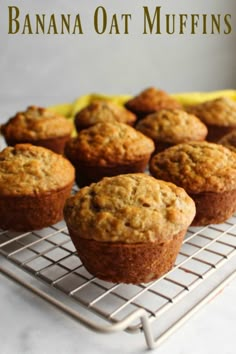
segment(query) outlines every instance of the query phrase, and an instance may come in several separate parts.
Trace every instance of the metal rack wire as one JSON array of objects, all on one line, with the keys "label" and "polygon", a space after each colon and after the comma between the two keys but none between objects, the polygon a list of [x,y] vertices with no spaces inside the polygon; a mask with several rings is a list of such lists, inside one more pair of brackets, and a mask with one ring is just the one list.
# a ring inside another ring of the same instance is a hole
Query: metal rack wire
[{"label": "metal rack wire", "polygon": [[[64,221],[50,227],[38,231],[23,233],[0,230],[0,255],[7,259],[18,268],[33,276],[34,284],[29,280],[24,279],[25,272],[19,275],[5,267],[0,269],[3,274],[32,291],[64,312],[92,330],[106,333],[125,330],[133,334],[143,330],[148,347],[153,348],[158,345],[224,286],[229,281],[236,275],[236,215],[223,224],[199,228],[189,228],[174,268],[168,273],[158,280],[147,284],[134,285],[116,284],[105,282],[94,277],[86,271],[77,255],[69,236]],[[52,288],[57,290],[51,296],[47,290]],[[47,285],[46,290],[41,287],[42,283],[38,279]]]}]

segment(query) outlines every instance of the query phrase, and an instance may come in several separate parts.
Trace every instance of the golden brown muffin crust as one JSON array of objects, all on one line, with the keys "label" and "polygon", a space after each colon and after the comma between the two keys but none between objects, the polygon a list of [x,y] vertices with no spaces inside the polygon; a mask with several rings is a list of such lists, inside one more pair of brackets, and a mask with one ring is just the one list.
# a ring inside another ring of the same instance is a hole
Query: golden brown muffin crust
[{"label": "golden brown muffin crust", "polygon": [[74,169],[70,162],[62,156],[42,147],[39,147],[28,144],[18,144],[14,147],[6,147],[0,154],[0,195],[5,196],[10,195],[14,196],[19,195],[36,195],[44,192],[48,192],[63,188],[72,183],[74,179]]},{"label": "golden brown muffin crust", "polygon": [[123,123],[113,122],[115,123],[99,123],[87,129],[81,131],[78,136],[67,143],[65,150],[66,156],[68,156],[71,161],[84,161],[88,162],[92,165],[93,163],[102,165],[103,166],[113,164],[125,163],[131,161],[140,159],[147,154],[151,154],[154,150],[154,144],[152,140],[133,128]]},{"label": "golden brown muffin crust", "polygon": [[125,104],[126,108],[130,109],[133,112],[138,111],[136,112],[152,113],[161,109],[176,109],[181,108],[181,104],[174,99],[164,91],[162,90],[157,89],[153,87],[150,87],[141,92],[141,93],[130,100]]},{"label": "golden brown muffin crust", "polygon": [[171,143],[175,144],[188,141],[195,140],[204,140],[207,134],[207,129],[205,125],[195,116],[184,111],[175,109],[176,110],[161,110],[158,112],[154,113],[139,121],[136,127],[140,131],[151,138],[155,141],[162,141]]},{"label": "golden brown muffin crust", "polygon": [[218,142],[218,143],[223,145],[229,149],[236,153],[236,129],[231,132],[232,133],[227,134],[221,138]]},{"label": "golden brown muffin crust", "polygon": [[5,137],[17,140],[30,140],[45,139],[57,136],[61,136],[70,135],[73,129],[73,123],[64,117],[48,109],[35,106],[29,106],[26,111],[18,113],[13,117],[5,124],[1,126],[1,131]]},{"label": "golden brown muffin crust", "polygon": [[200,104],[194,106],[190,106],[186,108],[188,112],[194,114],[202,120],[206,124],[212,125],[227,126],[236,126],[236,102],[228,97],[221,97],[216,99],[204,102]]},{"label": "golden brown muffin crust", "polygon": [[68,226],[82,237],[99,241],[112,242],[136,243],[143,242],[162,242],[172,238],[176,234],[186,228],[191,222],[195,214],[195,204],[182,188],[177,187],[173,184],[157,180],[152,177],[145,174],[128,174],[107,178],[107,177],[97,183],[92,184],[88,187],[82,188],[78,193],[67,200],[64,210],[64,215]]},{"label": "golden brown muffin crust", "polygon": [[207,142],[190,142],[192,143],[178,144],[154,156],[150,163],[150,168],[151,174],[157,178],[172,182],[184,188],[189,193],[212,192],[222,192],[236,189],[236,154],[221,145]]},{"label": "golden brown muffin crust", "polygon": [[112,102],[106,101],[94,101],[88,106],[83,109],[76,114],[75,119],[75,123],[77,127],[81,129],[86,128],[95,124],[102,122],[113,122],[115,121],[128,124],[133,124],[137,118],[134,114],[123,107],[117,105]]}]

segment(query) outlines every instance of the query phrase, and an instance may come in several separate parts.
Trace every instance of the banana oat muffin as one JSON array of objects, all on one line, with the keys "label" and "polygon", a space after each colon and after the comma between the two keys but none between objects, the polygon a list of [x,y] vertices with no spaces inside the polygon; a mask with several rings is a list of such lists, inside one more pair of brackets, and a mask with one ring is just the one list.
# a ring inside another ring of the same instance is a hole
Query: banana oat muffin
[{"label": "banana oat muffin", "polygon": [[73,123],[64,117],[45,108],[34,106],[29,106],[26,111],[17,113],[14,117],[10,118],[8,122],[1,126],[1,131],[8,145],[13,146],[18,143],[28,143],[45,147],[50,149],[58,153],[63,153],[65,144],[70,138],[73,128]]},{"label": "banana oat muffin", "polygon": [[64,215],[71,238],[84,265],[90,273],[104,280],[113,282],[134,283],[148,282],[158,278],[172,268],[182,243],[183,238],[195,214],[195,204],[183,189],[178,187],[173,184],[158,180],[146,174],[137,173],[104,178],[100,181],[82,189],[75,195],[67,199],[64,210]]},{"label": "banana oat muffin", "polygon": [[190,196],[196,203],[196,216],[192,225],[206,225],[212,223],[222,223],[231,216],[236,210],[236,154],[221,145],[207,142],[190,142],[192,143],[179,144],[169,148],[153,157],[150,163],[150,171],[152,175],[159,179],[171,182],[185,189]]},{"label": "banana oat muffin", "polygon": [[161,109],[180,109],[182,108],[181,104],[164,91],[152,87],[146,89],[136,96],[125,103],[125,107],[136,115],[138,119],[142,119],[149,114],[159,111]]},{"label": "banana oat muffin", "polygon": [[109,101],[94,101],[88,106],[83,109],[76,114],[75,119],[75,125],[78,132],[83,129],[87,128],[98,123],[105,122],[113,122],[115,121],[132,125],[136,122],[136,117],[134,114],[123,107]]},{"label": "banana oat muffin", "polygon": [[207,134],[207,128],[196,116],[189,114],[182,110],[161,110],[155,113],[149,115],[143,119],[139,121],[135,128],[142,132],[149,137],[154,141],[156,148],[156,152],[159,152],[171,146],[181,143],[192,141],[200,141],[204,140]]},{"label": "banana oat muffin", "polygon": [[125,173],[143,172],[147,165],[151,155],[154,150],[154,144],[152,140],[128,125],[123,123],[114,122],[112,123],[99,123],[87,129],[82,130],[78,135],[67,143],[65,149],[65,154],[76,168],[76,178],[77,184],[81,187],[97,181],[106,176],[112,176]]},{"label": "banana oat muffin", "polygon": [[230,98],[226,97],[221,97],[216,99],[212,100],[196,105],[187,107],[187,111],[197,116],[207,126],[208,130],[207,140],[213,142],[217,142],[219,139],[233,130],[236,129],[236,102]]},{"label": "banana oat muffin", "polygon": [[218,143],[223,145],[229,149],[236,153],[236,129],[232,131],[232,132],[225,135],[218,141]]},{"label": "banana oat muffin", "polygon": [[18,144],[13,147],[6,147],[0,154],[0,229],[30,230],[37,229],[54,224],[63,218],[63,209],[66,198],[69,196],[74,180],[74,169],[70,162],[61,156],[45,148],[26,144]]}]

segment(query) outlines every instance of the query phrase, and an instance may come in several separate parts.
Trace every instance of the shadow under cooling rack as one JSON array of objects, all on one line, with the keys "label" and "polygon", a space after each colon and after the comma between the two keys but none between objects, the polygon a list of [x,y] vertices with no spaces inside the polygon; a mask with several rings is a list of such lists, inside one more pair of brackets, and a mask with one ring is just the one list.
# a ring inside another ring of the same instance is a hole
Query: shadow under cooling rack
[{"label": "shadow under cooling rack", "polygon": [[[97,279],[87,272],[76,253],[67,231],[64,221],[50,227],[37,231],[25,233],[0,230],[0,254],[20,269],[33,276],[34,284],[32,285],[31,277],[25,281],[24,273],[17,277],[6,268],[0,268],[3,274],[23,285],[89,328],[104,333],[121,330],[125,330],[132,333],[143,331],[149,348],[152,348],[159,344],[203,304],[207,302],[216,293],[235,275],[236,261],[236,215],[225,223],[201,228],[189,228],[174,268],[158,280],[147,284],[131,285],[110,283]],[[52,288],[57,290],[52,295],[48,295]],[[40,279],[45,285],[42,291]]]}]

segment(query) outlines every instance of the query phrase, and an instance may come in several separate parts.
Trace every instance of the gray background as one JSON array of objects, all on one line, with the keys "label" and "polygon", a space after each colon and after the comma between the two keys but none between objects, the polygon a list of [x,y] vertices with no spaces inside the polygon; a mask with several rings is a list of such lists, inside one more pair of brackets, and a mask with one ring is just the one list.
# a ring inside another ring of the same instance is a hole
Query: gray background
[{"label": "gray background", "polygon": [[[0,23],[0,95],[1,109],[1,119],[5,119],[10,114],[30,104],[39,104],[44,105],[72,101],[79,95],[92,92],[136,94],[145,87],[153,85],[171,92],[212,90],[235,87],[236,83],[235,73],[236,69],[235,53],[236,33],[236,0],[129,0],[124,1],[100,0],[87,1],[75,0],[66,1],[58,0],[15,0],[9,1],[1,0]],[[198,34],[194,35],[142,35],[143,12],[142,8],[146,5],[150,10],[162,5],[162,13],[185,13],[232,14],[232,33],[228,35],[221,34],[209,35]],[[42,13],[49,14],[72,13],[80,13],[84,35],[8,35],[8,5],[14,5],[19,7],[21,11],[21,19],[25,14]],[[93,21],[93,14],[96,7],[103,5],[107,11],[109,28],[112,16],[115,12],[119,18],[121,13],[131,13],[130,34],[110,35],[107,32],[101,36],[94,32]]]}]

